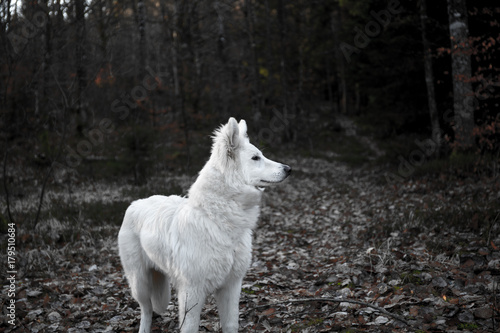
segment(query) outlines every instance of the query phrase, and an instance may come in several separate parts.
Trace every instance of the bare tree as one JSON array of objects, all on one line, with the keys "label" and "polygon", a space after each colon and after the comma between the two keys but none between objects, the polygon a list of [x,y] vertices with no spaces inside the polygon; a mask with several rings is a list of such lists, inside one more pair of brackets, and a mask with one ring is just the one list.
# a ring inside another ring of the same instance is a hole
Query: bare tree
[{"label": "bare tree", "polygon": [[474,127],[473,92],[471,82],[471,63],[470,54],[471,50],[468,39],[469,35],[466,4],[465,0],[448,0],[449,31],[450,31],[452,66],[454,106],[455,132],[455,139],[459,147],[467,149],[473,144],[472,132]]},{"label": "bare tree", "polygon": [[[293,112],[291,106],[289,102],[289,88],[287,80],[288,69],[288,65],[286,49],[287,40],[287,26],[286,22],[287,16],[286,5],[284,0],[279,0],[277,9],[278,21],[279,36],[280,44],[280,66],[281,68],[280,73],[280,77],[282,89],[283,111],[283,118],[285,119],[294,117],[289,117],[289,114]],[[286,139],[289,140],[291,139],[289,122],[284,122],[284,131]]]},{"label": "bare tree", "polygon": [[79,118],[79,126],[77,127],[79,132],[83,131],[82,125],[86,123],[87,119],[87,102],[84,95],[87,85],[87,54],[85,46],[86,36],[85,9],[85,0],[75,0],[74,5],[76,25],[76,46],[75,50],[76,72],[76,79],[77,79],[75,100],[72,104],[76,105]]},{"label": "bare tree", "polygon": [[259,80],[259,66],[257,56],[257,49],[256,51],[257,43],[255,33],[255,25],[254,10],[253,5],[251,0],[245,0],[245,24],[248,40],[250,55],[251,71],[250,69],[251,89],[252,110],[252,114],[257,120],[260,116],[261,108],[261,92]]},{"label": "bare tree", "polygon": [[435,143],[438,157],[441,145],[441,133],[435,95],[434,83],[434,79],[432,67],[432,58],[429,40],[427,37],[427,9],[426,0],[420,0],[420,12],[421,26],[422,40],[424,52],[424,62],[425,78],[427,90],[428,104],[432,130],[432,139]]},{"label": "bare tree", "polygon": [[[346,65],[345,59],[339,47],[335,47],[335,59],[337,75],[339,83],[338,82],[339,109],[342,114],[347,114],[347,88],[346,69]],[[339,35],[341,30],[341,8],[337,8],[332,14],[331,17],[331,28],[335,45],[340,45],[340,39]]]},{"label": "bare tree", "polygon": [[139,36],[139,44],[138,48],[139,54],[139,64],[138,62],[139,69],[137,72],[137,79],[141,80],[144,75],[147,64],[147,55],[146,32],[146,8],[145,4],[143,0],[137,0],[137,4],[134,3],[133,8],[135,12],[136,23],[138,28]]},{"label": "bare tree", "polygon": [[[186,2],[178,0],[175,0],[171,11],[168,6],[162,5],[162,10],[164,17],[164,24],[166,31],[167,48],[170,48],[172,74],[173,78],[174,102],[174,106],[175,110],[180,112],[182,119],[186,153],[186,169],[189,169],[190,163],[190,143],[188,118],[185,101],[183,78],[182,51],[182,39],[186,33],[186,30],[184,26],[184,17],[187,6]],[[170,18],[171,23],[165,22],[165,13]]]}]

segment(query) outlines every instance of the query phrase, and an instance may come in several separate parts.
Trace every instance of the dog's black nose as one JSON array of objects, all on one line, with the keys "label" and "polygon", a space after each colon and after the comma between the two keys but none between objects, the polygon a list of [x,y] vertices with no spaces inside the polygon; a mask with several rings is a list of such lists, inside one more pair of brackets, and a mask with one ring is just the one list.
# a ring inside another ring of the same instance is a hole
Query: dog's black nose
[{"label": "dog's black nose", "polygon": [[287,176],[290,175],[291,171],[292,171],[291,167],[287,165],[283,165],[283,168]]}]

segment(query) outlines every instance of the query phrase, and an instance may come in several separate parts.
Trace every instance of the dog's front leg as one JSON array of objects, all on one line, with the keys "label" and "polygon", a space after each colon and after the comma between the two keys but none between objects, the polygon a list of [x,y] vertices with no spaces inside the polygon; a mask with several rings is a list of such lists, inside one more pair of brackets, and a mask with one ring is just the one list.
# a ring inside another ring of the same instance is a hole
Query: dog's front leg
[{"label": "dog's front leg", "polygon": [[242,278],[231,277],[224,286],[217,290],[215,294],[219,314],[223,333],[233,333],[238,332],[239,306],[239,299],[241,290]]},{"label": "dog's front leg", "polygon": [[201,311],[206,299],[206,294],[201,290],[194,288],[183,287],[178,289],[179,315],[179,325],[181,333],[197,333],[199,329],[200,317]]}]

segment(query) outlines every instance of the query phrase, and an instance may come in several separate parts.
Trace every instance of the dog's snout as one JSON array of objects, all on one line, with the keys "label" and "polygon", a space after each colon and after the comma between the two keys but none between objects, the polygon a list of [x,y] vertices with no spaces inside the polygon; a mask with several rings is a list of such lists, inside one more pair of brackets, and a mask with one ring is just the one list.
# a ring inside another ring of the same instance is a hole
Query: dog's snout
[{"label": "dog's snout", "polygon": [[292,168],[291,167],[287,165],[283,165],[283,169],[288,177],[289,174],[290,176],[290,174],[292,170]]}]

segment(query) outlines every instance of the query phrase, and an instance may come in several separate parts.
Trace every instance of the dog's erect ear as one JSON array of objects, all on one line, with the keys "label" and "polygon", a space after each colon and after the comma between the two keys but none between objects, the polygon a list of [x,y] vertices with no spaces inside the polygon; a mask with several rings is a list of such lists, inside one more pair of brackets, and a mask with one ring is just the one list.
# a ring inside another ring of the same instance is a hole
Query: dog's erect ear
[{"label": "dog's erect ear", "polygon": [[231,116],[227,124],[223,125],[218,129],[214,133],[213,139],[212,154],[216,162],[221,168],[221,170],[225,170],[228,162],[232,160],[234,161],[236,156],[236,152],[242,143],[242,138],[240,137],[240,133],[239,126],[235,119]]},{"label": "dog's erect ear", "polygon": [[247,125],[245,120],[241,119],[239,123],[239,127],[240,135],[243,137],[248,139],[247,129]]},{"label": "dog's erect ear", "polygon": [[233,159],[235,155],[235,151],[238,147],[240,143],[240,139],[239,137],[240,133],[238,124],[235,119],[236,118],[231,117],[228,122],[227,125],[226,130],[226,134],[225,132],[227,143],[226,141],[226,146],[228,157],[232,158]]}]

